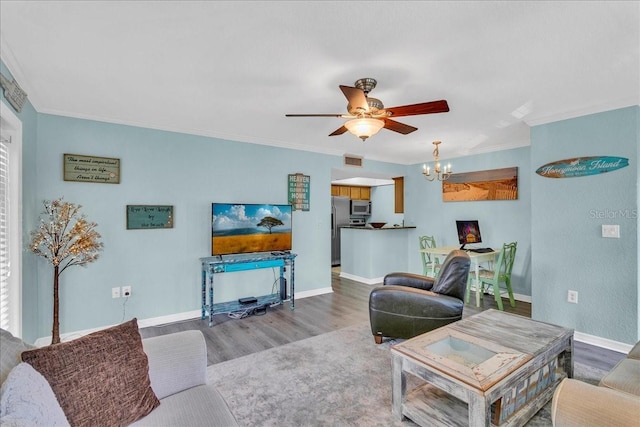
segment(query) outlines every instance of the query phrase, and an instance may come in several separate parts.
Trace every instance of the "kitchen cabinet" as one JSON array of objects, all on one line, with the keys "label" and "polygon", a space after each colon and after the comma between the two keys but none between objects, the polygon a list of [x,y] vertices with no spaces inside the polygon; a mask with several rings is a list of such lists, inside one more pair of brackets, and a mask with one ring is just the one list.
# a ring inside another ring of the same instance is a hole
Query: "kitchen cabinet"
[{"label": "kitchen cabinet", "polygon": [[370,187],[349,186],[339,185],[331,185],[331,195],[333,196],[348,197],[353,200],[370,200],[371,192]]},{"label": "kitchen cabinet", "polygon": [[395,187],[395,204],[394,213],[404,213],[404,177],[397,177],[393,178]]},{"label": "kitchen cabinet", "polygon": [[369,187],[360,187],[360,199],[363,200],[370,200],[371,194],[371,188]]},{"label": "kitchen cabinet", "polygon": [[360,187],[351,187],[350,190],[350,196],[352,200],[361,200],[361,194]]}]

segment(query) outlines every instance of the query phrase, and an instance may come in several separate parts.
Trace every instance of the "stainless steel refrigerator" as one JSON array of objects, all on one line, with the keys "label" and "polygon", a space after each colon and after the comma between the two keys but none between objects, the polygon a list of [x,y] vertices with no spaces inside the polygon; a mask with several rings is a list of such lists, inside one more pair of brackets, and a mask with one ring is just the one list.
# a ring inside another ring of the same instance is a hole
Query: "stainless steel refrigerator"
[{"label": "stainless steel refrigerator", "polygon": [[332,266],[336,266],[341,264],[340,244],[340,227],[349,226],[350,216],[350,199],[347,197],[332,197],[331,212],[331,243],[332,253],[331,257],[332,261]]}]

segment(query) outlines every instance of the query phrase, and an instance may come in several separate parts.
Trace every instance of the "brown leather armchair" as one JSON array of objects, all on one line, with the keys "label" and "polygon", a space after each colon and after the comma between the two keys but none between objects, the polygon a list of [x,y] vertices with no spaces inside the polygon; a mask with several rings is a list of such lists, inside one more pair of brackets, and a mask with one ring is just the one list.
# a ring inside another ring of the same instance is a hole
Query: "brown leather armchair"
[{"label": "brown leather armchair", "polygon": [[369,300],[369,309],[371,329],[377,344],[382,342],[383,337],[410,338],[432,330],[461,319],[464,305],[464,299],[470,268],[470,259],[466,251],[454,250],[447,257],[441,267],[439,275],[436,279],[416,274],[396,272],[385,275],[383,286],[375,288],[371,293]]}]

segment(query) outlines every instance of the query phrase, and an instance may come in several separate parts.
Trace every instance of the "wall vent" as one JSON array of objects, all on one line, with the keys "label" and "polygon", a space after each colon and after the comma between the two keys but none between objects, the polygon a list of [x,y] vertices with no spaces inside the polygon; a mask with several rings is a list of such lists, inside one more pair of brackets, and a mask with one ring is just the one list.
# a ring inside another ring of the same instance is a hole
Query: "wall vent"
[{"label": "wall vent", "polygon": [[361,157],[349,155],[344,155],[344,165],[354,167],[362,167],[363,165],[363,158]]}]

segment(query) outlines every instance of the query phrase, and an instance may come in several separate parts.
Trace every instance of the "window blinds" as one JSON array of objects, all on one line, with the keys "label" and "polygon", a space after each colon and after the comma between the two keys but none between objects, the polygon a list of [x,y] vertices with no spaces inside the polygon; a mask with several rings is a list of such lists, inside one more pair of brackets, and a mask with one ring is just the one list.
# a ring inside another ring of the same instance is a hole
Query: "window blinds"
[{"label": "window blinds", "polygon": [[11,273],[11,252],[10,254],[9,211],[10,204],[9,187],[9,146],[10,140],[1,135],[0,140],[0,328],[7,330],[10,329],[11,309],[10,301],[11,297],[10,277]]}]

